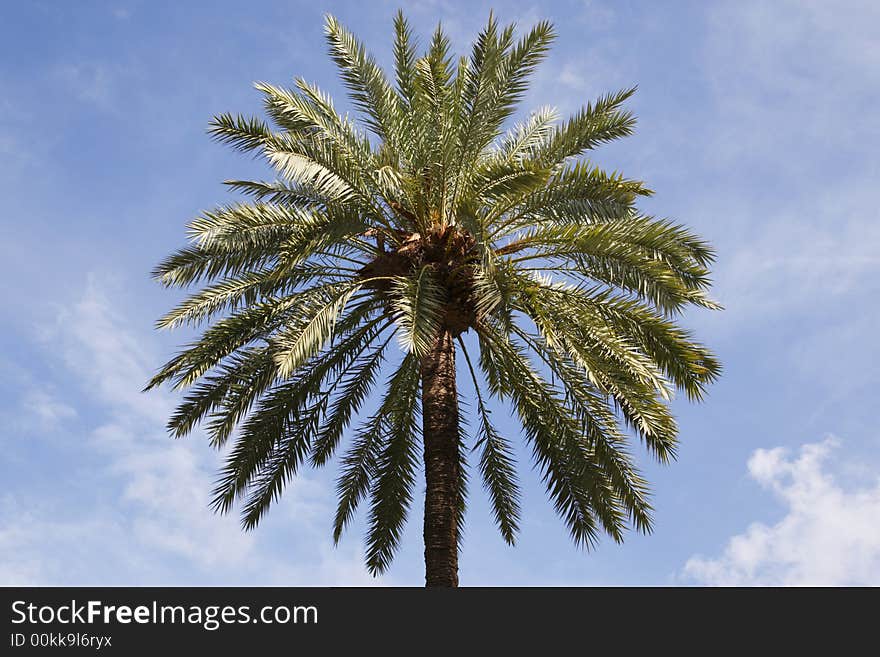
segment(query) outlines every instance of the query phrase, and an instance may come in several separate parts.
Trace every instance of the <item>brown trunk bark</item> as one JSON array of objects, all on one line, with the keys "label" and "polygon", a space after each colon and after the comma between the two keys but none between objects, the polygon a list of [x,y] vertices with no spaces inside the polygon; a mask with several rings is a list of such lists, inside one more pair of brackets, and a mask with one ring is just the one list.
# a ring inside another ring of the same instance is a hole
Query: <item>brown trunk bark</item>
[{"label": "brown trunk bark", "polygon": [[459,420],[455,375],[455,346],[452,335],[446,329],[441,331],[431,351],[421,362],[423,433],[426,486],[424,524],[426,587],[458,587],[458,530],[457,521],[460,498],[459,480],[460,471],[458,424]]}]

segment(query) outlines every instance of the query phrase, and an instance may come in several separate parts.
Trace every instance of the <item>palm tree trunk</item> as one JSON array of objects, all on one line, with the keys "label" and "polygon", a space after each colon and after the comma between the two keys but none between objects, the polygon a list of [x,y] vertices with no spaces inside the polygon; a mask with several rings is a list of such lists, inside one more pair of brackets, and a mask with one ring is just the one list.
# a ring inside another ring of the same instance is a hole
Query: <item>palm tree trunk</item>
[{"label": "palm tree trunk", "polygon": [[424,530],[426,581],[426,587],[458,587],[458,511],[460,503],[459,415],[455,376],[455,346],[452,335],[446,330],[441,330],[431,351],[421,362],[424,455],[426,479]]}]

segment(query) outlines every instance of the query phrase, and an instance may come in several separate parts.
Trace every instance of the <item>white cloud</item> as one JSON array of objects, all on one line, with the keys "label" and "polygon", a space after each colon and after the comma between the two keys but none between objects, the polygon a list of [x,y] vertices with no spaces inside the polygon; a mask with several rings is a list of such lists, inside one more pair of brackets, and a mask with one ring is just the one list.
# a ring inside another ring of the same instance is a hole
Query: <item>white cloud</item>
[{"label": "white cloud", "polygon": [[[880,242],[880,225],[870,215],[876,192],[850,183],[831,195],[818,194],[808,201],[793,200],[791,209],[776,213],[765,225],[755,226],[752,234],[741,242],[738,249],[729,254],[723,254],[718,273],[720,300],[733,312],[744,317],[768,318],[799,311],[814,312],[821,306],[830,307],[831,303],[857,295],[861,298],[880,290],[880,255],[874,245]],[[727,218],[746,226],[750,219],[733,211]],[[811,207],[812,216],[807,216],[802,208],[805,204]],[[873,309],[867,306],[864,312],[873,313]]]},{"label": "white cloud", "polygon": [[838,446],[839,440],[829,438],[821,442],[803,445],[795,457],[783,448],[756,450],[747,464],[751,477],[787,507],[786,515],[776,524],[753,523],[745,532],[730,539],[721,555],[715,558],[695,556],[686,562],[683,575],[700,584],[753,586],[766,585],[803,586],[880,585],[880,528],[877,523],[880,513],[880,477],[862,488],[844,489],[825,467],[832,449]]},{"label": "white cloud", "polygon": [[[365,572],[357,549],[333,549],[329,543],[330,491],[321,481],[301,476],[271,513],[272,522],[251,533],[243,533],[235,516],[215,516],[208,508],[217,457],[200,434],[177,442],[167,436],[163,427],[176,399],[164,390],[143,395],[140,390],[159,361],[149,335],[138,335],[116,309],[106,290],[92,278],[82,299],[59,313],[57,326],[44,332],[43,339],[49,360],[62,365],[81,383],[77,391],[99,410],[80,418],[85,435],[69,434],[66,439],[81,443],[83,452],[99,464],[80,485],[84,500],[65,498],[66,487],[9,493],[0,506],[0,584],[177,584],[181,583],[296,584],[380,584]],[[24,406],[37,406],[47,421],[68,417],[76,411],[68,405],[32,397],[25,398]],[[283,555],[272,551],[279,543],[279,532],[294,530],[295,546],[287,541]]]},{"label": "white cloud", "polygon": [[30,418],[34,420],[37,428],[42,429],[53,429],[59,427],[63,422],[71,420],[77,416],[76,410],[69,405],[59,400],[48,391],[34,388],[26,393],[21,404],[25,418]]},{"label": "white cloud", "polygon": [[17,434],[19,438],[43,436],[68,426],[78,418],[77,410],[58,392],[57,387],[37,377],[32,373],[12,361],[8,355],[0,360],[0,374],[8,387],[9,394],[13,396],[13,403],[5,408],[0,408],[0,427],[4,428],[7,434]]},{"label": "white cloud", "polygon": [[115,71],[103,63],[69,62],[59,67],[56,71],[56,76],[67,89],[78,100],[105,110],[113,109],[116,94],[115,83]]},{"label": "white cloud", "polygon": [[880,238],[880,229],[875,219],[877,151],[872,145],[880,138],[880,119],[874,109],[880,100],[880,52],[875,35],[880,24],[880,4],[854,1],[835,3],[786,0],[771,3],[750,0],[717,3],[707,11],[707,29],[701,61],[712,96],[712,119],[695,141],[698,156],[716,181],[691,211],[708,221],[720,247],[716,294],[729,311],[713,321],[736,328],[766,326],[766,322],[796,312],[816,314],[817,309],[875,292],[880,278],[880,258],[872,247]]},{"label": "white cloud", "polygon": [[790,172],[822,164],[822,149],[837,149],[843,146],[863,147],[866,136],[880,132],[880,123],[873,108],[878,99],[880,76],[880,51],[875,35],[880,21],[880,5],[869,0],[832,3],[797,0],[782,0],[771,3],[754,0],[717,3],[709,12],[705,52],[702,62],[716,96],[719,122],[714,125],[718,141],[705,151],[723,157],[757,155],[758,160],[767,152],[783,153],[792,147],[814,156],[787,161]]},{"label": "white cloud", "polygon": [[558,74],[558,80],[561,84],[579,91],[584,89],[586,85],[582,70],[577,69],[572,63],[566,63]]},{"label": "white cloud", "polygon": [[588,30],[597,31],[605,31],[610,29],[614,24],[616,20],[616,16],[614,11],[611,6],[591,0],[582,0],[582,10],[577,17],[578,21],[586,25]]}]

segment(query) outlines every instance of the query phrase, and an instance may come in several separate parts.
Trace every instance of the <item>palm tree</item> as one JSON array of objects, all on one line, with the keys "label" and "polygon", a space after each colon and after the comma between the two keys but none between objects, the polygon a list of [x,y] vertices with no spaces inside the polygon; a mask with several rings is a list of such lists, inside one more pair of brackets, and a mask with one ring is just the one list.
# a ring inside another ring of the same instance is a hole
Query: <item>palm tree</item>
[{"label": "palm tree", "polygon": [[[675,456],[677,427],[666,403],[677,388],[696,401],[721,369],[711,354],[672,320],[688,305],[718,308],[707,296],[712,248],[682,226],[638,212],[635,200],[651,193],[641,182],[607,173],[580,156],[606,142],[631,134],[635,118],[622,107],[634,89],[603,96],[562,123],[548,107],[503,132],[554,36],[551,24],[541,21],[517,41],[513,26],[500,27],[492,16],[467,57],[452,59],[448,38],[439,26],[421,57],[406,19],[399,12],[394,21],[394,84],[356,38],[332,17],[326,19],[326,41],[363,126],[338,113],[329,95],[300,78],[292,90],[258,82],[273,128],[259,119],[224,114],[214,118],[209,132],[219,141],[264,157],[278,173],[276,181],[226,181],[251,199],[207,212],[189,224],[191,244],[168,257],[152,273],[165,287],[201,287],[157,323],[160,328],[207,324],[200,338],[161,368],[147,389],[167,381],[189,390],[167,426],[179,438],[202,422],[214,447],[232,444],[214,492],[213,509],[226,513],[241,499],[244,528],[253,529],[301,466],[329,462],[346,436],[332,536],[337,542],[362,500],[370,498],[365,560],[372,574],[386,571],[398,546],[423,456],[425,475],[424,542],[427,586],[457,586],[459,541],[465,516],[466,455],[474,452],[500,533],[512,545],[519,528],[520,494],[511,444],[492,424],[488,399],[505,400],[516,414],[552,501],[576,543],[590,547],[603,531],[619,542],[628,527],[650,532],[651,519],[647,488],[626,448],[632,433],[663,463]],[[459,354],[462,374],[472,380],[475,436],[465,435],[457,384]],[[371,413],[364,410],[387,361],[394,362]]]}]

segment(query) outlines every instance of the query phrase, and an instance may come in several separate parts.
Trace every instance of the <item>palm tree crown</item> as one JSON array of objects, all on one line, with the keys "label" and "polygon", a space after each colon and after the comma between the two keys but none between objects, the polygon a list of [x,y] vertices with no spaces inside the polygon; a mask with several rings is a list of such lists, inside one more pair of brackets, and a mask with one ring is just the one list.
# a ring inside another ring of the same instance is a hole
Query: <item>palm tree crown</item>
[{"label": "palm tree crown", "polygon": [[[627,449],[631,434],[662,462],[674,457],[678,429],[666,403],[677,388],[696,401],[721,369],[714,357],[673,320],[687,305],[718,308],[707,296],[712,249],[683,226],[639,212],[635,201],[651,193],[641,182],[606,173],[581,156],[601,144],[631,134],[635,118],[622,107],[633,89],[600,97],[563,122],[547,107],[504,131],[554,36],[551,24],[541,21],[520,38],[490,17],[468,56],[453,60],[446,35],[438,26],[423,54],[418,53],[408,22],[398,13],[395,23],[393,83],[354,36],[329,16],[325,38],[362,123],[340,115],[324,91],[299,78],[293,90],[258,82],[272,126],[259,119],[225,114],[213,118],[210,131],[217,140],[265,157],[279,175],[274,181],[227,181],[251,199],[207,212],[190,223],[191,244],[168,257],[153,272],[162,285],[200,288],[158,322],[161,328],[206,324],[201,337],[164,366],[150,382],[189,389],[168,425],[174,436],[183,436],[201,422],[217,448],[232,443],[214,493],[213,508],[225,512],[241,499],[244,527],[253,528],[303,464],[323,466],[343,443],[333,535],[337,541],[363,499],[370,498],[365,563],[374,574],[386,570],[393,556],[411,503],[421,458],[426,471],[425,550],[429,584],[457,584],[457,546],[464,517],[466,454],[474,453],[500,532],[512,544],[518,531],[520,494],[511,445],[490,421],[488,398],[504,399],[516,413],[553,503],[576,543],[591,545],[603,531],[619,542],[627,526],[649,532],[652,516],[646,488]],[[474,381],[474,436],[467,436],[460,419],[455,354],[462,355],[458,374]],[[364,409],[378,381],[385,380],[375,408]]]}]

